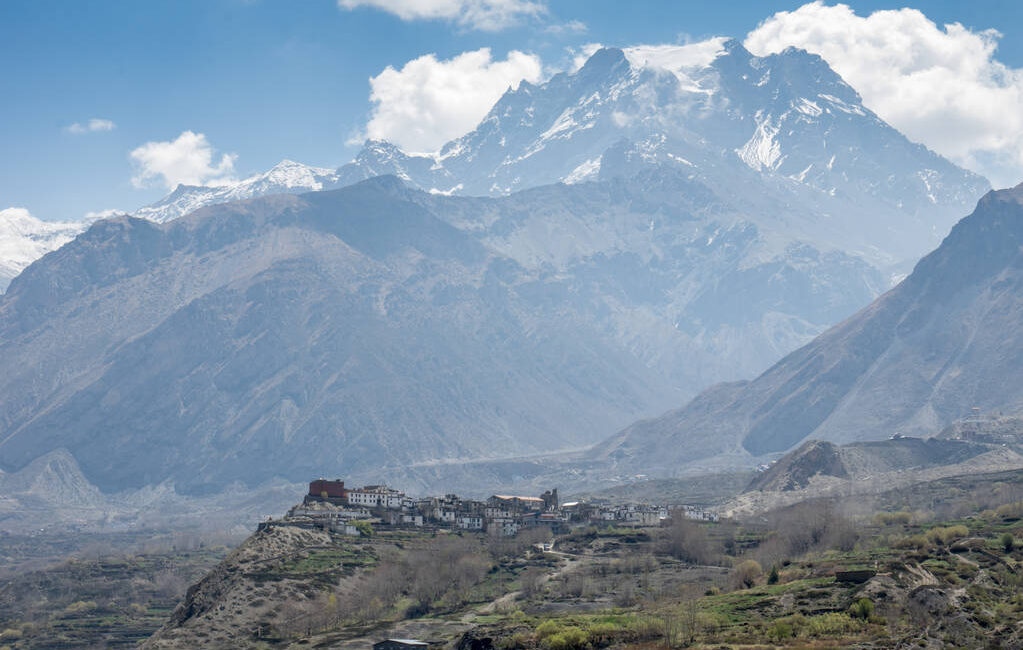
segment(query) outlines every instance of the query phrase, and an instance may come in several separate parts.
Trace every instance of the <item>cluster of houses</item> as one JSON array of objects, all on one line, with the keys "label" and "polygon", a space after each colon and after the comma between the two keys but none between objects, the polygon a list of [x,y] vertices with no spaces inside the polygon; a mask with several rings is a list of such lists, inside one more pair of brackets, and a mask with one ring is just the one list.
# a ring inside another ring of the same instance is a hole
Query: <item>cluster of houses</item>
[{"label": "cluster of houses", "polygon": [[[263,527],[281,523],[327,528],[350,535],[358,535],[366,532],[366,525],[396,527],[460,529],[504,536],[514,536],[521,530],[529,528],[546,528],[556,535],[578,525],[603,524],[625,526],[657,526],[669,516],[667,507],[633,504],[616,505],[602,502],[580,502],[560,503],[557,489],[548,490],[539,496],[494,495],[485,500],[464,499],[454,494],[437,497],[415,498],[383,485],[372,485],[348,489],[342,480],[320,479],[310,482],[309,490],[302,503],[292,508],[282,522],[266,522]],[[691,507],[685,512],[688,518],[710,519],[713,515]]]}]

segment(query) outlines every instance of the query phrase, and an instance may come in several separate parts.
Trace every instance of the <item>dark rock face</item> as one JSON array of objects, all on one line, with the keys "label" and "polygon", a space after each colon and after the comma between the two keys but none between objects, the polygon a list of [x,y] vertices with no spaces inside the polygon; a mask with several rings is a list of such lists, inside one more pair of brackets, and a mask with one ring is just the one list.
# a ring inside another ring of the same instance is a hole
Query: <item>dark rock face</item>
[{"label": "dark rock face", "polygon": [[495,650],[494,640],[491,636],[486,636],[477,630],[470,628],[459,640],[456,646],[456,650]]},{"label": "dark rock face", "polygon": [[[982,412],[1003,409],[1010,412],[1023,408],[1023,253],[1023,185],[1014,189],[991,192],[979,202],[974,212],[957,224],[939,248],[921,260],[907,279],[869,306],[786,357],[753,381],[711,388],[684,408],[626,430],[597,448],[597,454],[626,459],[635,466],[677,463],[741,446],[752,455],[783,451],[810,437],[839,442],[885,439],[897,432],[909,435],[933,434],[978,406]],[[662,455],[671,449],[671,460]]]}]

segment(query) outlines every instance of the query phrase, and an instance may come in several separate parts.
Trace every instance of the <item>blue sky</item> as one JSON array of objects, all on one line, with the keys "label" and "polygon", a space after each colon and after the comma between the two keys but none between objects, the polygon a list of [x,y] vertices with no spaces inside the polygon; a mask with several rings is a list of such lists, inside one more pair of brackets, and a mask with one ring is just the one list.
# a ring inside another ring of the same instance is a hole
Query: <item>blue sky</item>
[{"label": "blue sky", "polygon": [[[776,12],[797,10],[804,2],[616,2],[600,0],[534,0],[535,15],[523,14],[509,27],[480,29],[455,19],[403,18],[387,10],[388,0],[374,0],[383,7],[341,8],[335,0],[131,0],[97,3],[0,0],[0,107],[0,208],[20,206],[45,219],[77,219],[87,212],[112,208],[131,210],[161,197],[168,189],[152,178],[144,188],[131,181],[139,173],[129,154],[144,143],[174,141],[184,130],[204,134],[218,156],[230,152],[236,178],[267,169],[284,157],[329,168],[350,160],[359,148],[350,142],[372,116],[369,79],[390,66],[400,71],[408,61],[433,52],[439,62],[487,46],[498,61],[515,49],[542,61],[544,74],[572,65],[569,49],[592,43],[619,45],[678,42],[723,34],[742,38]],[[915,2],[913,6],[939,25],[958,21],[972,33],[996,27],[1002,35],[992,59],[1016,72],[1023,67],[1023,2],[990,0],[974,2]],[[1012,155],[1012,133],[997,125],[981,126],[974,139],[992,138],[987,151],[963,153],[959,160],[985,164],[986,156]],[[880,2],[848,2],[858,17],[904,5]],[[913,130],[911,105],[889,109]],[[1001,80],[1008,107],[1020,82]],[[114,128],[89,130],[90,118],[112,121]],[[922,129],[910,136],[925,141],[930,133]],[[951,152],[966,145],[947,144]]]}]

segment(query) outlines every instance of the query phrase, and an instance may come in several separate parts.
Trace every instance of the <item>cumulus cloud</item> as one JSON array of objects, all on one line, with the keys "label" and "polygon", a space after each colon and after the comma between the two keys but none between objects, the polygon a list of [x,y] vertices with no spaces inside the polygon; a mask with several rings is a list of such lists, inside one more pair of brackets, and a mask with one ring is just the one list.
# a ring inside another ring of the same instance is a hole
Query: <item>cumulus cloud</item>
[{"label": "cumulus cloud", "polygon": [[540,16],[546,12],[546,4],[537,0],[338,0],[339,7],[350,10],[362,7],[370,7],[391,13],[406,21],[439,19],[452,21],[464,28],[488,31],[497,31],[520,23],[523,19]]},{"label": "cumulus cloud", "polygon": [[516,87],[523,79],[535,83],[541,79],[542,67],[539,57],[517,51],[510,52],[505,60],[492,60],[490,48],[467,52],[448,60],[438,60],[432,53],[409,61],[399,70],[390,66],[370,80],[373,110],[365,131],[352,140],[367,138],[387,140],[409,151],[434,151],[446,142],[471,130],[509,87]]},{"label": "cumulus cloud", "polygon": [[185,130],[174,141],[158,141],[148,142],[131,151],[130,156],[137,170],[132,182],[138,188],[149,186],[155,181],[159,181],[170,190],[179,184],[194,185],[222,185],[234,180],[234,164],[237,154],[223,154],[215,164],[215,151],[204,134]]},{"label": "cumulus cloud", "polygon": [[996,186],[1014,185],[1023,179],[1023,70],[1009,68],[994,58],[1000,35],[995,29],[973,31],[957,23],[938,26],[917,9],[883,10],[861,17],[845,4],[829,6],[818,0],[790,12],[778,12],[749,33],[744,44],[753,54],[766,55],[793,45],[821,55],[862,97],[865,105],[908,136],[960,164],[987,176]]},{"label": "cumulus cloud", "polygon": [[101,132],[110,131],[116,128],[116,124],[111,120],[99,118],[93,118],[84,123],[75,122],[65,128],[68,132],[74,134],[82,134],[94,132]]}]

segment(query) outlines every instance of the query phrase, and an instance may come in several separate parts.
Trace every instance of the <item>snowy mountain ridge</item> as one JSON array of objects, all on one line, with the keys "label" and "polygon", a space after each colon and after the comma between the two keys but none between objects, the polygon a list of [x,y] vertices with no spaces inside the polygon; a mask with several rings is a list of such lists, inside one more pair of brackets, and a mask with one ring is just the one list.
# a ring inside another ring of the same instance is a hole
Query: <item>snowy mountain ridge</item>
[{"label": "snowy mountain ridge", "polygon": [[[337,186],[339,176],[335,170],[309,166],[285,159],[266,172],[253,175],[238,182],[220,186],[194,186],[180,185],[168,195],[159,201],[136,210],[132,215],[161,223],[174,219],[209,205],[279,193],[299,193],[333,188]],[[18,207],[0,211],[0,293],[4,292],[12,279],[35,260],[67,243],[89,227],[94,221],[107,215],[74,221],[49,222],[35,218],[26,210]]]},{"label": "snowy mountain ridge", "polygon": [[860,96],[818,56],[791,48],[779,54],[756,58],[734,39],[717,38],[682,46],[645,46],[599,49],[576,73],[559,73],[541,85],[523,83],[503,96],[475,130],[445,145],[435,155],[407,154],[387,143],[369,142],[356,160],[340,170],[344,183],[390,172],[421,189],[438,193],[497,196],[552,182],[576,183],[634,176],[642,168],[669,166],[684,170],[692,179],[744,211],[751,210],[781,220],[791,235],[841,250],[851,249],[876,265],[887,266],[914,260],[937,245],[951,226],[989,186],[983,178],[962,169],[901,135],[863,105]]},{"label": "snowy mountain ridge", "polygon": [[95,219],[76,222],[47,222],[34,217],[24,208],[9,208],[0,211],[0,293],[4,292],[11,280],[30,264],[47,253],[60,247],[72,240]]},{"label": "snowy mountain ridge", "polygon": [[308,191],[317,191],[334,187],[339,179],[336,170],[313,167],[285,159],[267,172],[251,176],[238,182],[221,186],[194,186],[180,185],[164,199],[135,211],[134,216],[162,223],[209,205],[279,193],[298,193]]}]

